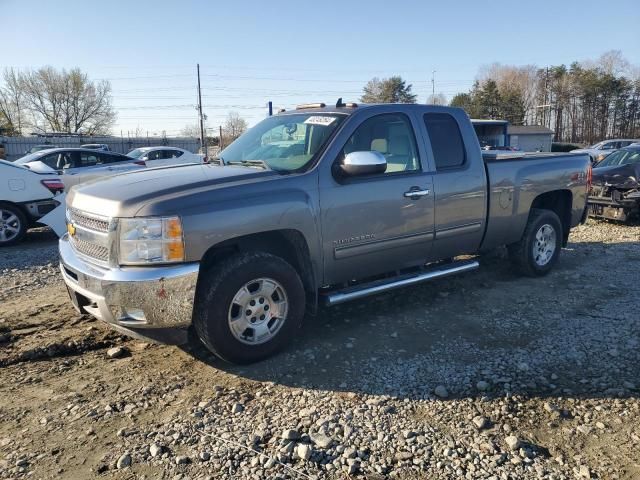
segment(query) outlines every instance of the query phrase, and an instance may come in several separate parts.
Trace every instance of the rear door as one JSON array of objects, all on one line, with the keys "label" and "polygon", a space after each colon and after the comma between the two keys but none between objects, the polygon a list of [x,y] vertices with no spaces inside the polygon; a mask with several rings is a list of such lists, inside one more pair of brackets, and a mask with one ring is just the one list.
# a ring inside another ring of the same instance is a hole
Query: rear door
[{"label": "rear door", "polygon": [[[433,237],[433,222],[434,216],[431,174],[424,171],[425,154],[416,138],[414,122],[410,116],[387,107],[388,112],[375,115],[362,115],[348,123],[333,144],[325,159],[320,180],[320,204],[325,283],[333,284],[366,277],[424,263],[428,259]],[[344,155],[356,151],[379,151],[387,159],[387,169],[385,173],[363,177],[341,177],[335,167]]]},{"label": "rear door", "polygon": [[434,107],[422,115],[421,125],[434,166],[433,177],[435,201],[435,237],[433,255],[437,258],[446,258],[465,253],[475,253],[480,245],[485,226],[487,205],[487,182],[484,164],[476,135],[468,119],[464,113]]}]

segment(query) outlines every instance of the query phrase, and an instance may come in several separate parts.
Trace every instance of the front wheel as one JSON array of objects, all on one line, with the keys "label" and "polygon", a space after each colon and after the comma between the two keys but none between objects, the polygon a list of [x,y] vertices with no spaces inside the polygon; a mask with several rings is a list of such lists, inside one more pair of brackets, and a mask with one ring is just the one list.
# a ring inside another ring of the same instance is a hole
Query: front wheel
[{"label": "front wheel", "polygon": [[221,358],[232,363],[245,364],[263,359],[277,352],[289,343],[301,325],[305,308],[305,294],[301,279],[294,268],[282,258],[264,252],[247,252],[230,257],[219,263],[201,277],[194,321],[194,326],[198,336],[208,349]]},{"label": "front wheel", "polygon": [[562,225],[559,218],[554,211],[539,209],[532,209],[526,228],[520,241],[508,246],[509,256],[519,272],[528,276],[541,276],[547,274],[553,267],[559,258],[563,235]]}]

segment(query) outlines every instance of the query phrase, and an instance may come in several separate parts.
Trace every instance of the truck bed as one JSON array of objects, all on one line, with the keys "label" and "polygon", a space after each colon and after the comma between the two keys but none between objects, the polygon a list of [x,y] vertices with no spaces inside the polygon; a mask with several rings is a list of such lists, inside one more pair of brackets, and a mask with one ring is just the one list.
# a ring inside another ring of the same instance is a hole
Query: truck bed
[{"label": "truck bed", "polygon": [[574,153],[506,153],[482,152],[488,183],[488,211],[486,232],[482,244],[482,249],[487,250],[500,245],[509,244],[519,240],[526,225],[531,207],[536,205],[536,199],[542,192],[561,192],[559,196],[547,200],[552,203],[568,202],[571,207],[571,218],[561,219],[571,227],[577,225],[581,220],[583,212],[580,206],[586,205],[586,170],[591,163],[588,154]]},{"label": "truck bed", "polygon": [[502,161],[527,160],[543,160],[558,159],[564,157],[584,156],[584,154],[578,153],[563,153],[541,152],[507,152],[487,151],[483,151],[482,156],[485,163],[491,162]]}]

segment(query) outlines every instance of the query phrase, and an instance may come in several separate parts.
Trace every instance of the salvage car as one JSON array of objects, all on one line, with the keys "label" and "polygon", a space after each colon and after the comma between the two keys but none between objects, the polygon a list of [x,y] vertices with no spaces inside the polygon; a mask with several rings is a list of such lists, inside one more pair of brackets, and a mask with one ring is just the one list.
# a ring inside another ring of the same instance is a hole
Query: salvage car
[{"label": "salvage car", "polygon": [[626,221],[640,216],[640,145],[633,145],[614,152],[596,165],[593,171],[593,184],[588,198],[589,212],[591,216],[613,220]]},{"label": "salvage car", "polygon": [[4,160],[0,160],[0,247],[12,245],[21,241],[29,228],[35,226],[41,218],[53,210],[60,204],[55,197],[62,192],[64,185],[56,175],[34,172],[24,167]]},{"label": "salvage car", "polygon": [[[264,119],[221,152],[217,164],[159,168],[107,178],[72,188],[67,198],[68,233],[59,240],[60,268],[74,306],[128,334],[166,341],[183,342],[190,326],[209,350],[229,362],[248,363],[267,357],[291,342],[307,312],[314,313],[320,303],[333,305],[425,281],[478,269],[478,259],[455,259],[462,255],[476,255],[506,244],[517,271],[530,276],[544,276],[554,267],[573,227],[585,219],[591,164],[588,154],[512,154],[508,152],[482,152],[472,124],[463,109],[417,104],[356,105],[339,102],[334,106],[311,104]],[[255,154],[267,150],[269,158]]]}]

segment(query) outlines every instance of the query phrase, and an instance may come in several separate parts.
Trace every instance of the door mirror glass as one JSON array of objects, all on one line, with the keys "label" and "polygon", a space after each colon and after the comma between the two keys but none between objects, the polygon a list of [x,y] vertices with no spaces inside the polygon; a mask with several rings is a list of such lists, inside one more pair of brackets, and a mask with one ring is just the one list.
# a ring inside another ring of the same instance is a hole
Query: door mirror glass
[{"label": "door mirror glass", "polygon": [[379,151],[357,151],[346,154],[340,165],[340,168],[343,174],[350,176],[355,176],[379,174],[384,173],[387,168],[387,162],[384,156]]}]

